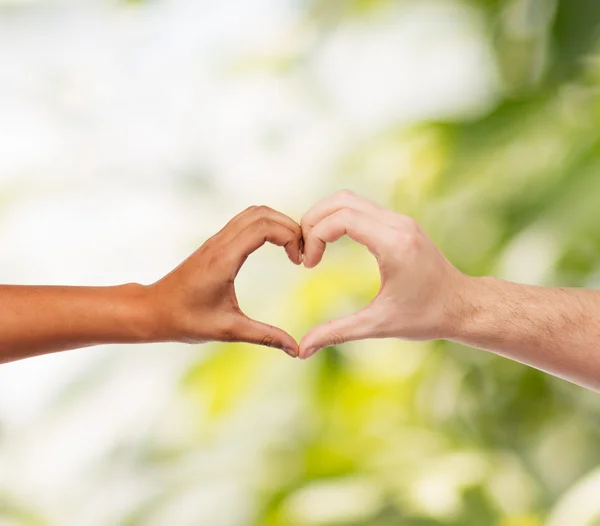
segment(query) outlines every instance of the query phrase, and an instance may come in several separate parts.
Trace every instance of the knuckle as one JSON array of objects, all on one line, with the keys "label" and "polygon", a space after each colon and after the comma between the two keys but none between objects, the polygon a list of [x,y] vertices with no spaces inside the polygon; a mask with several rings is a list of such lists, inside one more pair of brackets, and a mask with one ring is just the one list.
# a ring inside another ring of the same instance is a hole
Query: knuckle
[{"label": "knuckle", "polygon": [[302,228],[300,224],[294,221],[294,223],[292,227],[292,231],[293,231],[295,235],[300,236],[298,237],[302,236]]},{"label": "knuckle", "polygon": [[337,195],[337,197],[343,200],[349,200],[355,198],[356,196],[355,192],[351,190],[347,189],[342,189],[344,190],[339,191]]},{"label": "knuckle", "polygon": [[272,335],[267,334],[262,336],[259,342],[259,346],[260,345],[268,347],[274,347],[275,341]]},{"label": "knuckle", "polygon": [[265,205],[260,205],[256,207],[256,212],[261,215],[266,215],[271,212],[271,208]]},{"label": "knuckle", "polygon": [[223,258],[229,256],[230,252],[223,249],[219,247],[212,250],[208,251],[203,254],[203,265],[211,269],[217,269],[225,263]]},{"label": "knuckle", "polygon": [[352,210],[348,208],[344,208],[339,210],[334,214],[334,215],[337,219],[345,223],[349,221],[353,218],[354,214],[353,210]]},{"label": "knuckle", "polygon": [[315,225],[310,223],[309,219],[303,216],[300,222],[300,231],[301,235],[307,235],[309,234],[311,230]]},{"label": "knuckle", "polygon": [[394,229],[394,230],[390,235],[386,236],[385,241],[385,248],[389,251],[395,251],[402,248],[405,240],[406,234],[403,230],[398,229]]},{"label": "knuckle", "polygon": [[213,252],[211,255],[209,262],[210,267],[216,270],[223,268],[229,268],[236,261],[239,256],[239,254],[235,251],[226,248]]},{"label": "knuckle", "polygon": [[253,226],[258,230],[265,230],[269,228],[272,224],[272,221],[265,217],[258,217],[254,222]]},{"label": "knuckle", "polygon": [[219,266],[219,261],[222,256],[222,255],[220,251],[216,251],[206,255],[205,260],[205,265],[209,268],[211,269]]},{"label": "knuckle", "polygon": [[419,237],[415,231],[403,231],[398,234],[397,241],[397,245],[401,247],[405,251],[418,249],[419,245]]},{"label": "knuckle", "polygon": [[329,332],[327,340],[329,343],[330,341],[329,346],[337,346],[341,345],[345,343],[345,339],[340,333],[336,332]]}]

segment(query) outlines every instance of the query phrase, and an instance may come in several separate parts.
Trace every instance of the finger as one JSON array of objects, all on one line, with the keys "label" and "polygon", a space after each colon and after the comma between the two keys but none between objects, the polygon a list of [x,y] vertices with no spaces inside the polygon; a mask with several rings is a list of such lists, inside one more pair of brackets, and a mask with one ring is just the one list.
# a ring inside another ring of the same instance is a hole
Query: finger
[{"label": "finger", "polygon": [[240,212],[227,222],[223,228],[216,233],[213,237],[215,239],[223,240],[224,238],[234,236],[235,236],[238,230],[233,227],[238,221],[239,219],[248,214],[256,207],[252,206]]},{"label": "finger", "polygon": [[290,217],[265,205],[255,206],[250,207],[238,215],[230,221],[228,231],[231,231],[234,237],[253,222],[262,218],[274,221],[288,227],[290,230],[295,231],[300,230],[300,225]]},{"label": "finger", "polygon": [[249,255],[268,242],[284,248],[290,260],[295,263],[299,264],[300,245],[302,238],[301,232],[299,229],[295,232],[275,221],[263,218],[254,222],[245,228],[230,244],[229,251],[234,256],[235,274],[237,273]]},{"label": "finger", "polygon": [[299,357],[302,359],[307,359],[322,348],[335,345],[340,345],[346,342],[366,339],[375,336],[376,332],[377,320],[376,310],[372,304],[362,310],[354,314],[335,320],[330,321],[316,327],[307,333],[302,340],[299,347]]},{"label": "finger", "polygon": [[348,208],[369,215],[383,223],[392,224],[396,224],[403,216],[385,208],[371,201],[348,190],[343,190],[320,201],[315,205],[302,217],[301,224],[304,237],[308,237],[312,228],[326,217],[342,209]]},{"label": "finger", "polygon": [[364,213],[349,209],[341,209],[326,217],[314,226],[304,238],[304,254],[303,259],[305,267],[310,268],[315,266],[321,261],[327,243],[336,241],[345,235],[368,248],[373,255],[379,260],[381,256],[381,252],[389,243],[392,238],[393,231],[389,226]]},{"label": "finger", "polygon": [[[219,242],[226,243],[230,242],[236,237],[246,228],[257,220],[266,219],[276,222],[286,227],[299,236],[301,236],[301,228],[299,224],[287,215],[265,206],[252,206],[235,216],[217,235]],[[301,252],[294,262],[300,264]]]},{"label": "finger", "polygon": [[343,190],[323,199],[313,206],[302,218],[302,226],[311,227],[315,225],[325,217],[342,208],[350,208],[373,216],[383,222],[389,222],[399,215],[362,196],[360,196],[349,190]]},{"label": "finger", "polygon": [[252,319],[242,315],[236,325],[235,341],[243,342],[281,349],[293,358],[297,357],[299,350],[297,342],[286,332],[278,328]]}]

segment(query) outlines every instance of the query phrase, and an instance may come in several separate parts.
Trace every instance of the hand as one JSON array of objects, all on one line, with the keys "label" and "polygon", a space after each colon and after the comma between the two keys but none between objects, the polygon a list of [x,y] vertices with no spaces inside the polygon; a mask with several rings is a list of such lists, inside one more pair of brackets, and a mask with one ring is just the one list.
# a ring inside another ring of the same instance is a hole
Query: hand
[{"label": "hand", "polygon": [[428,237],[417,222],[411,218],[394,213],[348,191],[342,191],[320,202],[304,215],[301,222],[304,241],[304,265],[308,268],[314,267],[321,261],[327,243],[333,242],[345,235],[366,246],[378,261],[381,275],[381,289],[373,301],[358,313],[320,325],[310,331],[300,342],[300,358],[307,358],[323,347],[361,339],[390,337],[415,340],[427,340],[447,337],[455,320],[456,309],[460,307],[459,292],[469,279],[453,267]]},{"label": "hand", "polygon": [[204,245],[164,278],[150,286],[159,313],[158,317],[163,340],[196,343],[211,341],[245,342],[279,348],[293,357],[298,356],[298,343],[284,330],[249,319],[240,309],[235,292],[234,281],[241,267],[249,255],[267,242],[284,247],[290,260],[296,264],[302,263],[301,246],[302,234],[300,226],[292,219],[267,207],[261,206],[249,208],[235,217],[218,233],[207,241]]}]

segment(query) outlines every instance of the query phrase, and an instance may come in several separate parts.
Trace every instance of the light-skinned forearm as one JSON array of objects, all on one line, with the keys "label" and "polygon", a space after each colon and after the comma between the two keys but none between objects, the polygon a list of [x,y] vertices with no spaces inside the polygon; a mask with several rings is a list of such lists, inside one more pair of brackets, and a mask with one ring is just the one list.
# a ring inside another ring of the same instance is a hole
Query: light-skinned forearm
[{"label": "light-skinned forearm", "polygon": [[300,358],[308,358],[320,349],[345,342],[370,338],[395,338],[421,341],[442,339],[451,340],[487,350],[548,372],[584,386],[600,391],[600,291],[536,287],[516,284],[492,278],[472,278],[464,275],[449,261],[414,219],[387,209],[349,191],[342,191],[320,201],[304,215],[301,222],[304,242],[304,265],[311,269],[321,261],[327,245],[346,235],[367,247],[376,258],[379,266],[382,286],[376,297],[363,309],[353,314],[315,327],[300,342]]},{"label": "light-skinned forearm", "polygon": [[452,329],[449,339],[498,354],[545,371],[573,382],[600,391],[600,292],[591,290],[567,288],[549,288],[517,284],[493,278],[466,278],[456,311],[459,316],[451,323]]},{"label": "light-skinned forearm", "polygon": [[140,343],[152,341],[157,339],[151,306],[151,289],[135,283],[111,287],[16,286],[0,286],[0,364],[33,356],[101,344],[118,343]]}]

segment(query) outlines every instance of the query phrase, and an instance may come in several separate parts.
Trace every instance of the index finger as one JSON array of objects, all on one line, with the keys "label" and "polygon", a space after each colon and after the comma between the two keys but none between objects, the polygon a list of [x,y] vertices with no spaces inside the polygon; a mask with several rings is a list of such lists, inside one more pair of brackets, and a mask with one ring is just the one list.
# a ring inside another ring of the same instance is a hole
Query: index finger
[{"label": "index finger", "polygon": [[368,199],[358,195],[351,191],[347,190],[342,190],[320,201],[309,210],[301,219],[301,226],[304,238],[310,237],[310,232],[314,226],[327,217],[343,209],[350,209],[372,217],[382,223],[395,224],[402,216],[375,203]]},{"label": "index finger", "polygon": [[348,208],[370,215],[382,222],[393,223],[400,215],[381,206],[376,203],[349,190],[343,190],[323,199],[316,204],[307,212],[303,216],[301,222],[303,229],[310,229],[320,221],[329,215],[341,209]]},{"label": "index finger", "polygon": [[387,225],[362,212],[346,208],[337,211],[326,217],[316,224],[304,238],[304,264],[308,269],[316,266],[321,260],[327,243],[336,241],[345,235],[368,248],[371,253],[379,260],[384,249],[388,246],[389,240],[393,238],[393,230]]},{"label": "index finger", "polygon": [[230,244],[230,250],[235,260],[235,273],[237,273],[249,255],[268,242],[278,246],[284,247],[287,254],[290,260],[295,263],[300,263],[300,248],[302,239],[302,235],[299,228],[295,232],[283,225],[270,219],[260,219],[246,227]]},{"label": "index finger", "polygon": [[295,220],[284,214],[265,205],[259,206],[252,206],[239,213],[226,224],[217,234],[215,238],[222,242],[226,243],[231,241],[237,236],[246,228],[254,222],[263,218],[279,223],[287,227],[293,232],[301,234],[301,230],[300,226]]}]

